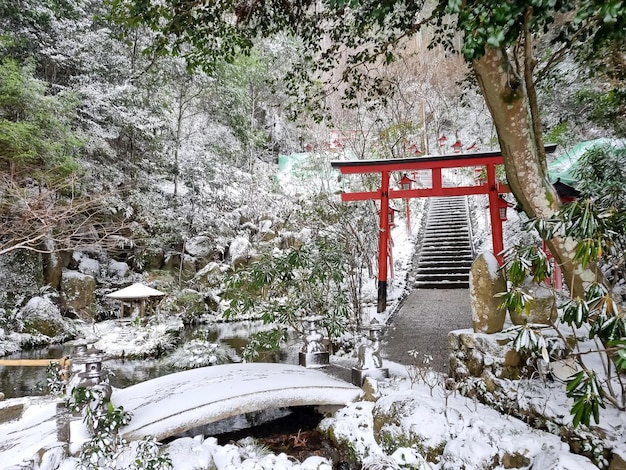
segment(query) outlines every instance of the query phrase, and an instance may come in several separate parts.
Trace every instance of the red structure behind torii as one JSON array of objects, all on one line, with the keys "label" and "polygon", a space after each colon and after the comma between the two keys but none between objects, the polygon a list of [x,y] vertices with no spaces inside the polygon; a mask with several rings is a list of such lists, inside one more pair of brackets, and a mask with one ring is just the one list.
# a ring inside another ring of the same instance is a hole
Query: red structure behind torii
[{"label": "red structure behind torii", "polygon": [[[489,198],[489,203],[493,248],[500,264],[503,264],[502,254],[503,248],[502,223],[499,213],[500,194],[510,192],[508,185],[498,183],[496,179],[496,165],[503,164],[501,150],[460,155],[456,154],[402,158],[403,159],[332,161],[331,166],[346,174],[381,173],[381,183],[379,191],[342,193],[342,202],[377,199],[381,200],[380,213],[380,227],[378,265],[379,270],[378,281],[378,300],[377,311],[382,312],[386,309],[387,295],[388,246],[389,236],[389,199],[423,197],[458,196],[466,195],[487,194]],[[469,186],[444,187],[442,183],[442,168],[461,168],[463,167],[485,167],[487,179],[482,184]],[[389,173],[395,171],[416,171],[419,170],[432,170],[432,188],[404,189],[394,190],[389,188]],[[556,145],[548,145],[545,151],[550,153],[555,150]]]}]

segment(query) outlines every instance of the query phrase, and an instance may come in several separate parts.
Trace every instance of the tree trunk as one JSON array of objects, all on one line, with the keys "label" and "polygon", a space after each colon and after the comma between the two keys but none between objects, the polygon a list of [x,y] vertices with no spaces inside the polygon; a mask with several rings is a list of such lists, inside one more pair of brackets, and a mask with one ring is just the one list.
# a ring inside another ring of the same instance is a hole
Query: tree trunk
[{"label": "tree trunk", "polygon": [[[547,177],[546,170],[545,153],[543,149],[543,139],[535,136],[522,79],[513,68],[505,51],[487,47],[484,55],[471,63],[495,125],[499,140],[508,182],[515,197],[526,214],[532,218],[547,219],[554,215],[560,205],[556,192]],[[551,251],[560,265],[573,297],[583,295],[584,288],[597,279],[597,271],[591,267],[585,269],[578,263],[573,261],[575,245],[573,240],[557,238],[547,242]]]}]

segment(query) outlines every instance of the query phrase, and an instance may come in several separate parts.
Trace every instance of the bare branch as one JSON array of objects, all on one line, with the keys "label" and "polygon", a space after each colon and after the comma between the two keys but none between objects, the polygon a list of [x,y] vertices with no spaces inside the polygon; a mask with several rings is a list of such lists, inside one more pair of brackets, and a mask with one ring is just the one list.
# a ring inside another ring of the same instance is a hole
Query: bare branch
[{"label": "bare branch", "polygon": [[69,191],[67,186],[45,187],[28,180],[17,181],[5,175],[0,180],[0,255],[19,250],[27,250],[40,253],[51,253],[56,251],[109,246],[116,242],[109,237],[127,228],[127,223],[123,218],[121,222],[116,221],[107,203],[108,193],[97,197],[86,196],[80,197]]}]

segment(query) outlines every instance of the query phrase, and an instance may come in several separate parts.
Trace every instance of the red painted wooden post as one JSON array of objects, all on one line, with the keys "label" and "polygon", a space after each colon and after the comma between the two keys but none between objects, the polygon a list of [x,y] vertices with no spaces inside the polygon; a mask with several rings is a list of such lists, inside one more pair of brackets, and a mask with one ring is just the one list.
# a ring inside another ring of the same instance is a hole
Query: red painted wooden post
[{"label": "red painted wooden post", "polygon": [[432,189],[434,193],[438,193],[441,192],[442,188],[442,168],[433,168],[431,173],[432,177]]},{"label": "red painted wooden post", "polygon": [[410,236],[411,234],[410,210],[409,198],[404,198],[406,215],[406,225],[407,235]]},{"label": "red painted wooden post", "polygon": [[387,278],[388,256],[389,222],[389,171],[381,171],[380,207],[378,265],[379,270],[378,279],[378,292],[377,313],[385,312],[387,301]]},{"label": "red painted wooden post", "polygon": [[500,217],[498,200],[499,196],[498,186],[496,180],[496,175],[495,164],[487,164],[486,168],[487,176],[487,185],[489,189],[488,197],[489,201],[489,211],[491,224],[493,251],[501,267],[504,265],[503,249],[504,251],[503,238],[502,221]]}]

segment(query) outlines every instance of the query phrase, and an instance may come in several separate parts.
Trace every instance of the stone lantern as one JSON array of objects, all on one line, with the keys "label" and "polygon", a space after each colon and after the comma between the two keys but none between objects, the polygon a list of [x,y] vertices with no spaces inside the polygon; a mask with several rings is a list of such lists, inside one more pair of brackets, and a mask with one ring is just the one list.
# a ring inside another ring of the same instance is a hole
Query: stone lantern
[{"label": "stone lantern", "polygon": [[381,346],[380,338],[383,326],[374,318],[366,329],[368,332],[368,336],[360,346],[358,352],[358,362],[356,367],[352,368],[352,383],[360,387],[367,376],[378,381],[389,377],[388,369],[382,367],[382,358],[380,354]]},{"label": "stone lantern", "polygon": [[73,375],[71,380],[73,387],[81,387],[90,388],[104,381],[102,365],[104,354],[99,350],[93,347],[88,347],[85,345],[78,346],[76,355],[72,359],[72,369]]},{"label": "stone lantern", "polygon": [[324,336],[320,330],[319,327],[320,316],[312,316],[305,319],[308,323],[308,331],[304,336],[305,343],[302,350],[299,354],[299,364],[304,367],[309,368],[323,367],[329,365],[329,353],[326,346],[323,342]]}]

